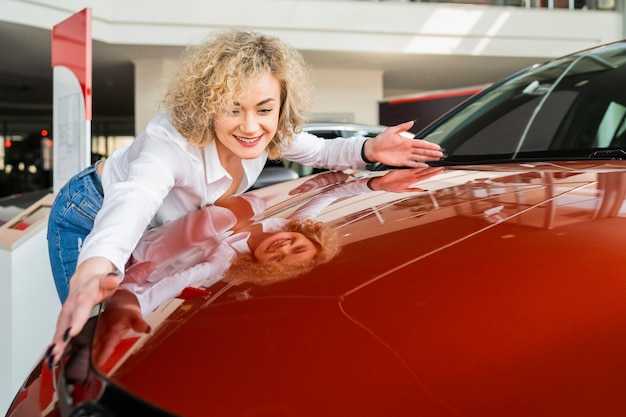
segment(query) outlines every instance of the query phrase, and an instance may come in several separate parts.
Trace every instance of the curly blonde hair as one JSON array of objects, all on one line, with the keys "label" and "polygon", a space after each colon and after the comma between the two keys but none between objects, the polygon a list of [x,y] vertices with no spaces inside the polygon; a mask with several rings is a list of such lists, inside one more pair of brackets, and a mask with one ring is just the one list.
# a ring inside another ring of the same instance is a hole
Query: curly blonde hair
[{"label": "curly blonde hair", "polygon": [[245,282],[261,285],[265,285],[286,280],[310,271],[316,266],[331,261],[341,250],[339,237],[336,230],[324,223],[308,219],[291,219],[281,230],[300,233],[314,243],[318,250],[316,256],[312,259],[307,261],[286,263],[274,262],[260,263],[250,254],[243,255],[235,259],[226,273],[225,278],[230,281]]},{"label": "curly blonde hair", "polygon": [[173,125],[192,145],[203,146],[214,139],[214,124],[217,117],[232,106],[257,78],[269,72],[279,81],[281,88],[281,105],[277,133],[268,146],[267,151],[271,159],[278,159],[286,147],[290,146],[294,133],[300,132],[310,106],[312,85],[308,68],[299,52],[288,46],[277,38],[245,30],[232,30],[220,33],[200,44],[188,46],[182,56],[177,70],[171,81],[163,101],[165,107],[170,113]]}]

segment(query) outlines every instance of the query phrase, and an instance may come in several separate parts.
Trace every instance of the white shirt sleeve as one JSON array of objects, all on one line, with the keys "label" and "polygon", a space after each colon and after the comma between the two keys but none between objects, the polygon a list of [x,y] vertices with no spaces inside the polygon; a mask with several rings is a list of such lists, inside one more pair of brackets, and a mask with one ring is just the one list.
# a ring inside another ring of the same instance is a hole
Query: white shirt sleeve
[{"label": "white shirt sleeve", "polygon": [[78,264],[89,257],[100,256],[110,259],[120,271],[124,271],[125,265],[133,249],[166,198],[173,200],[168,205],[179,207],[178,212],[184,213],[200,207],[201,202],[197,196],[204,192],[201,188],[188,198],[181,193],[170,195],[170,191],[175,186],[183,190],[191,190],[193,182],[198,183],[197,178],[202,178],[202,167],[199,150],[193,148],[162,118],[155,118],[142,133],[128,147],[114,152],[106,161],[102,178],[104,193],[103,205],[96,217],[93,229],[84,242],[79,253]]},{"label": "white shirt sleeve", "polygon": [[[150,312],[164,301],[179,294],[185,287],[202,282],[207,286],[221,279],[223,274],[237,254],[250,252],[247,243],[249,232],[233,233],[232,229],[237,223],[238,219],[231,210],[220,206],[210,205],[162,226],[152,229],[143,236],[133,252],[133,264],[127,271],[126,278],[119,287],[133,293],[137,296],[143,314]],[[250,205],[253,217],[264,210],[265,202],[256,195],[235,197]]]},{"label": "white shirt sleeve", "polygon": [[361,150],[364,143],[368,138],[357,136],[348,138],[326,139],[318,137],[308,133],[303,132],[295,136],[291,147],[283,152],[283,157],[288,160],[311,166],[339,170],[343,170],[349,168],[355,168],[366,165],[361,156]]},{"label": "white shirt sleeve", "polygon": [[367,185],[369,178],[357,179],[332,188],[315,196],[306,203],[292,213],[288,218],[307,219],[305,218],[313,219],[317,217],[323,210],[337,200],[346,197],[359,194],[363,194],[373,192]]},{"label": "white shirt sleeve", "polygon": [[230,266],[234,251],[222,246],[222,250],[218,250],[203,262],[184,269],[170,276],[155,282],[151,282],[147,281],[141,284],[126,282],[122,282],[119,288],[131,291],[137,298],[141,309],[142,315],[146,315],[158,307],[161,303],[178,295],[187,287],[202,282],[204,286],[209,286],[222,279],[224,271]]}]

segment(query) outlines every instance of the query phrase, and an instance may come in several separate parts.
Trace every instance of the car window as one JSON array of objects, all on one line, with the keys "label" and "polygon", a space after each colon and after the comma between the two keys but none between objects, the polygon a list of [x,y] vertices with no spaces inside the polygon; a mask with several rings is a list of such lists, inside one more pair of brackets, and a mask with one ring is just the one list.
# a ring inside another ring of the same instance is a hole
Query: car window
[{"label": "car window", "polygon": [[596,138],[596,146],[604,148],[611,147],[618,147],[622,148],[626,147],[626,106],[621,104],[612,102],[609,105],[600,124]]},{"label": "car window", "polygon": [[626,53],[622,46],[597,50],[556,60],[548,64],[529,68],[486,90],[450,113],[417,136],[441,145],[446,149],[449,161],[487,160],[492,159],[512,159],[553,156],[588,157],[595,149],[624,148],[626,144],[625,124],[626,106],[626,89],[617,87],[626,76]]},{"label": "car window", "polygon": [[[294,162],[280,159],[282,160],[268,160],[262,173],[251,189],[259,188],[293,178],[293,176],[300,177],[325,171],[325,169],[304,165]],[[348,138],[353,136],[374,137],[386,129],[384,126],[336,123],[312,123],[304,126],[303,131],[325,139],[333,140],[335,139]],[[379,164],[377,163],[367,165],[360,169],[369,170],[374,170]]]},{"label": "car window", "polygon": [[334,139],[340,137],[342,137],[342,133],[341,131],[333,130],[317,130],[315,131],[309,131],[307,132],[313,134],[316,136],[321,137],[327,139]]}]

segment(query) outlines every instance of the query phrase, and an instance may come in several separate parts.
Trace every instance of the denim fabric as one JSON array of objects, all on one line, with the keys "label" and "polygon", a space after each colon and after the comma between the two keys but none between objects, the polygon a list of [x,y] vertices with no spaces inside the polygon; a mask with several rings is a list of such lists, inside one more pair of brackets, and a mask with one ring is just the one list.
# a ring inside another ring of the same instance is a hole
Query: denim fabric
[{"label": "denim fabric", "polygon": [[48,224],[47,238],[51,267],[58,295],[62,304],[67,297],[69,290],[69,281],[76,268],[80,248],[83,242],[92,229],[95,217],[102,205],[103,195],[101,182],[94,165],[85,169],[70,179],[59,191],[52,206]]}]

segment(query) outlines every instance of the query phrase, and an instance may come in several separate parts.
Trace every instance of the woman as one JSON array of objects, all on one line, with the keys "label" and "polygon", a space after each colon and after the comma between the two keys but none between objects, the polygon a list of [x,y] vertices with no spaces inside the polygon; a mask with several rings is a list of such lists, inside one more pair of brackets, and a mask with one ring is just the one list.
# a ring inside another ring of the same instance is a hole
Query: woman
[{"label": "woman", "polygon": [[125,265],[137,243],[147,228],[164,224],[202,207],[242,193],[254,183],[268,158],[284,158],[308,165],[337,169],[353,168],[375,161],[397,166],[421,167],[424,161],[441,159],[440,146],[423,141],[408,139],[399,134],[413,126],[411,121],[388,129],[373,139],[357,138],[335,141],[300,133],[310,101],[311,85],[305,63],[300,54],[276,38],[243,30],[222,33],[202,44],[188,48],[166,94],[164,102],[166,111],[155,116],[132,144],[113,153],[105,162],[88,168],[74,177],[59,191],[50,215],[48,235],[50,259],[57,290],[63,304],[48,354],[53,364],[69,339],[80,331],[95,306],[114,292],[122,278]]}]

